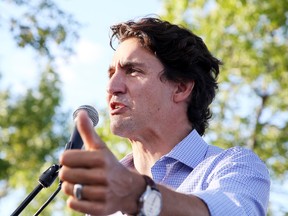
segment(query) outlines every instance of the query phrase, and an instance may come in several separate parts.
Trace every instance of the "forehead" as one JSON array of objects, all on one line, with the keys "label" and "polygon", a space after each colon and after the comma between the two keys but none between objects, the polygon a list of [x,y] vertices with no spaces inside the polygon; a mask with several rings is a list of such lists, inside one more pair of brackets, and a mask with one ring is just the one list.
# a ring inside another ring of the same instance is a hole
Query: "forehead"
[{"label": "forehead", "polygon": [[129,38],[120,43],[115,52],[112,61],[111,66],[113,67],[117,67],[115,66],[120,65],[121,66],[126,64],[127,62],[140,64],[144,67],[158,67],[163,68],[162,64],[156,56],[148,50],[143,47],[142,46],[140,42],[135,38]]}]

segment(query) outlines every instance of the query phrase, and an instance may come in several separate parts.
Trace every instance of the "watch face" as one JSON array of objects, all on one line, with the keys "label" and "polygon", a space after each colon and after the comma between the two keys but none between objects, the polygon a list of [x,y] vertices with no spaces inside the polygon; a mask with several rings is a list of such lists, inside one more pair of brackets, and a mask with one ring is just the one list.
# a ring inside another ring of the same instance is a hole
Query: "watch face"
[{"label": "watch face", "polygon": [[154,190],[151,190],[149,194],[147,196],[143,205],[143,212],[148,216],[158,216],[160,214],[161,206],[161,195],[158,191]]}]

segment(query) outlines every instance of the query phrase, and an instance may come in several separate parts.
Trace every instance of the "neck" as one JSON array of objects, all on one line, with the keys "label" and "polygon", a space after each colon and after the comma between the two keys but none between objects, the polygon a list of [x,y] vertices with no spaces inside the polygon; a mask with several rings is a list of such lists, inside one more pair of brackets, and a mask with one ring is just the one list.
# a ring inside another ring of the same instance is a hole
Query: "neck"
[{"label": "neck", "polygon": [[185,137],[191,132],[192,128],[189,123],[184,127],[180,127],[175,130],[175,126],[172,132],[168,130],[164,131],[155,132],[153,129],[153,132],[147,133],[144,135],[136,138],[130,139],[132,146],[134,162],[135,169],[140,173],[152,177],[151,169],[156,162],[164,155],[168,153]]}]

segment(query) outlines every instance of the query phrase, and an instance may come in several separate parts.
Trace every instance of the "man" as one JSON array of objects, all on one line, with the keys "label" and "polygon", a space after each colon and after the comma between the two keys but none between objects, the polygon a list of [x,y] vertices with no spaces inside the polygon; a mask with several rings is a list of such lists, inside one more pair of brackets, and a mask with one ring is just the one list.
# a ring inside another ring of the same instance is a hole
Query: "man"
[{"label": "man", "polygon": [[265,215],[267,211],[270,183],[269,174],[263,162],[252,151],[237,147],[225,150],[206,144],[202,137],[208,125],[208,121],[211,117],[209,106],[215,97],[220,61],[211,55],[203,41],[197,36],[185,29],[156,18],[144,18],[137,21],[131,21],[119,24],[112,27],[111,47],[114,38],[120,41],[109,69],[109,80],[107,90],[107,98],[110,109],[111,130],[115,134],[129,139],[132,147],[132,153],[119,162],[94,131],[85,112],[80,112],[78,117],[77,126],[85,145],[85,151],[75,150],[65,151],[59,162],[63,165],[59,175],[63,183],[63,191],[69,195],[68,206],[73,209],[87,214],[98,215],[108,215],[121,210],[124,214],[156,215]]}]

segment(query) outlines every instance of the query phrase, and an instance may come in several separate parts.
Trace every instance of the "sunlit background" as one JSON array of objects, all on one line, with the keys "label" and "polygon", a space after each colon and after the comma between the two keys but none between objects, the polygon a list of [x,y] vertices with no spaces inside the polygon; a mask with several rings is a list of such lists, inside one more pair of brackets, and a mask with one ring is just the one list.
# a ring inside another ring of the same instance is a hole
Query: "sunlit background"
[{"label": "sunlit background", "polygon": [[[113,24],[135,18],[152,14],[160,14],[163,12],[162,1],[154,0],[137,1],[133,0],[109,1],[90,1],[68,0],[58,0],[57,3],[60,8],[74,15],[74,18],[82,25],[79,29],[79,40],[75,41],[74,48],[75,54],[68,58],[59,58],[55,60],[62,83],[63,99],[62,108],[68,110],[74,110],[81,105],[88,104],[92,105],[98,109],[106,109],[106,104],[105,93],[107,78],[107,69],[114,51],[109,47],[109,27]],[[0,89],[8,87],[12,89],[15,94],[22,94],[29,87],[34,85],[39,75],[37,71],[39,66],[34,52],[30,49],[18,49],[11,35],[0,26],[0,71],[3,72],[2,76]],[[283,215],[279,210],[288,212],[288,184],[285,182],[280,185],[277,183],[273,183],[272,188],[271,201],[273,208],[274,215]],[[15,209],[17,205],[26,195],[20,190],[0,199],[0,216],[10,215]],[[31,179],[31,185],[36,185],[40,173],[36,173]],[[0,14],[0,19],[5,18],[5,14]],[[0,2],[1,12],[6,10],[2,7]],[[72,115],[70,120],[72,123]]]}]

